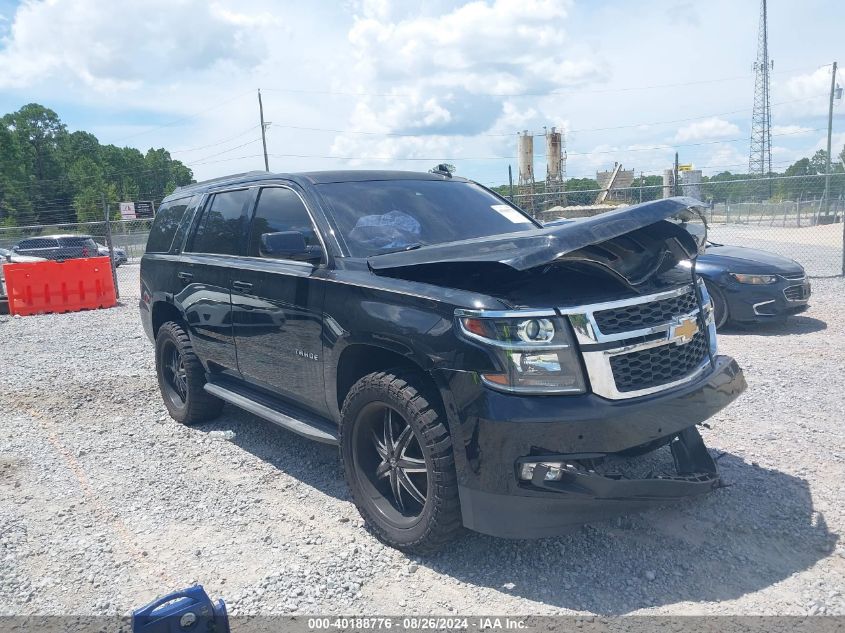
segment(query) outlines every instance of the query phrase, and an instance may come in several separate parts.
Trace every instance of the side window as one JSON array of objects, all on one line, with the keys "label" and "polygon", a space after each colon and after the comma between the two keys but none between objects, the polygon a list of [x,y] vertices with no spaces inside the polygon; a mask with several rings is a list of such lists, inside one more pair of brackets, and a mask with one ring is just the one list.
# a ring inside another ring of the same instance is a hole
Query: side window
[{"label": "side window", "polygon": [[256,211],[251,224],[247,255],[255,257],[271,257],[260,252],[261,234],[294,231],[302,232],[305,237],[306,246],[319,246],[320,243],[310,217],[300,197],[290,189],[278,187],[261,189]]},{"label": "side window", "polygon": [[59,246],[57,239],[47,238],[34,238],[21,241],[18,246],[21,249],[51,248],[54,248]]},{"label": "side window", "polygon": [[243,215],[244,208],[251,195],[249,190],[239,190],[215,194],[206,206],[190,244],[188,250],[193,252],[237,255],[244,220]]},{"label": "side window", "polygon": [[146,251],[152,253],[168,253],[172,245],[174,236],[188,206],[189,197],[171,201],[160,207],[156,215],[148,237]]}]

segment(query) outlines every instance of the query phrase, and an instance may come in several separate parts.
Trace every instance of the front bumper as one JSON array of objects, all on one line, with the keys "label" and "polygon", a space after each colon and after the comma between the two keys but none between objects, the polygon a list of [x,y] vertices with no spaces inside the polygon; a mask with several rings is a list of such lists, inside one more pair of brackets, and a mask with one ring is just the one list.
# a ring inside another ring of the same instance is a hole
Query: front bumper
[{"label": "front bumper", "polygon": [[719,283],[725,297],[731,319],[738,322],[746,322],[765,321],[803,312],[808,308],[808,303],[811,293],[811,284],[806,278],[799,280],[791,280],[780,278],[774,284],[759,286],[738,283],[727,275]]},{"label": "front bumper", "polygon": [[[610,401],[593,395],[548,397],[502,395],[485,389],[486,394],[455,405],[464,421],[461,425],[466,451],[466,462],[459,465],[459,491],[465,527],[498,537],[533,538],[563,534],[577,525],[708,492],[721,484],[716,468],[694,426],[728,405],[747,387],[742,373],[733,358],[718,356],[712,372],[697,382],[669,391],[624,401]],[[630,479],[602,476],[586,469],[567,471],[560,482],[543,481],[544,467],[535,468],[532,481],[519,481],[516,464],[525,458],[578,463],[596,460],[651,443],[655,447],[670,442],[677,477]]]}]

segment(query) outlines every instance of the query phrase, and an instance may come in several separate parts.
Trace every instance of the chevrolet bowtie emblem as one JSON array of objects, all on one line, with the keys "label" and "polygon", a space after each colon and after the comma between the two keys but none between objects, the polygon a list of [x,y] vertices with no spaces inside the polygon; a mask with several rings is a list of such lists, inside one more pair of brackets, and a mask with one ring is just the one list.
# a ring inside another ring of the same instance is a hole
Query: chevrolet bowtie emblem
[{"label": "chevrolet bowtie emblem", "polygon": [[689,318],[684,318],[677,323],[672,325],[669,332],[669,339],[677,344],[684,344],[690,342],[695,334],[699,331],[698,325],[695,319]]}]

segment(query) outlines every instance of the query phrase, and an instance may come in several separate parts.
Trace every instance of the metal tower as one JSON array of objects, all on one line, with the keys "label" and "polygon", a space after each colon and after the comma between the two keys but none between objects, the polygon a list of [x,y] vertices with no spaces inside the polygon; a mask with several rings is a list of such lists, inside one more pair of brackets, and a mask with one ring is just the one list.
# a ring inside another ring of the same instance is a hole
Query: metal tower
[{"label": "metal tower", "polygon": [[546,208],[558,205],[566,205],[565,189],[566,169],[566,161],[565,138],[563,131],[558,131],[553,126],[549,132],[544,126],[546,146],[546,163],[547,169],[545,187],[545,204]]},{"label": "metal tower", "polygon": [[771,120],[770,97],[770,71],[774,64],[769,58],[768,50],[767,13],[767,0],[761,0],[761,4],[759,24],[757,58],[754,64],[755,76],[755,89],[749,159],[749,174],[759,176],[768,176],[771,172]]},{"label": "metal tower", "polygon": [[534,147],[532,134],[525,130],[522,134],[518,134],[518,193],[520,201],[520,205],[523,209],[533,216],[535,209]]}]

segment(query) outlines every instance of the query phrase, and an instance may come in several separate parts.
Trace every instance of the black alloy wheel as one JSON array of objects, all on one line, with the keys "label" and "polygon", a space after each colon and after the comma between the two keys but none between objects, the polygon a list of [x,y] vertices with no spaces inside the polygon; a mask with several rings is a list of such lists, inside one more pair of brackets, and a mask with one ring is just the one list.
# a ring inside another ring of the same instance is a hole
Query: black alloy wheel
[{"label": "black alloy wheel", "polygon": [[463,530],[452,443],[437,392],[424,375],[377,372],[365,376],[353,385],[345,399],[341,414],[340,451],[345,476],[357,508],[375,535],[388,545],[417,553],[429,553],[439,549]]},{"label": "black alloy wheel", "polygon": [[429,486],[428,468],[418,440],[411,427],[399,413],[385,403],[373,402],[359,412],[359,420],[354,432],[355,453],[359,471],[367,480],[365,486],[372,489],[374,506],[389,520],[401,525],[411,523],[419,517],[426,503]]},{"label": "black alloy wheel", "polygon": [[171,417],[180,423],[193,424],[211,420],[219,414],[223,406],[223,401],[205,391],[206,375],[205,370],[194,351],[190,337],[182,324],[170,321],[162,325],[156,335],[156,365],[159,385],[165,405]]},{"label": "black alloy wheel", "polygon": [[173,341],[168,340],[164,343],[163,356],[165,362],[162,368],[164,380],[166,387],[165,395],[169,398],[174,405],[180,407],[184,406],[187,400],[188,394],[187,374],[181,352]]}]

